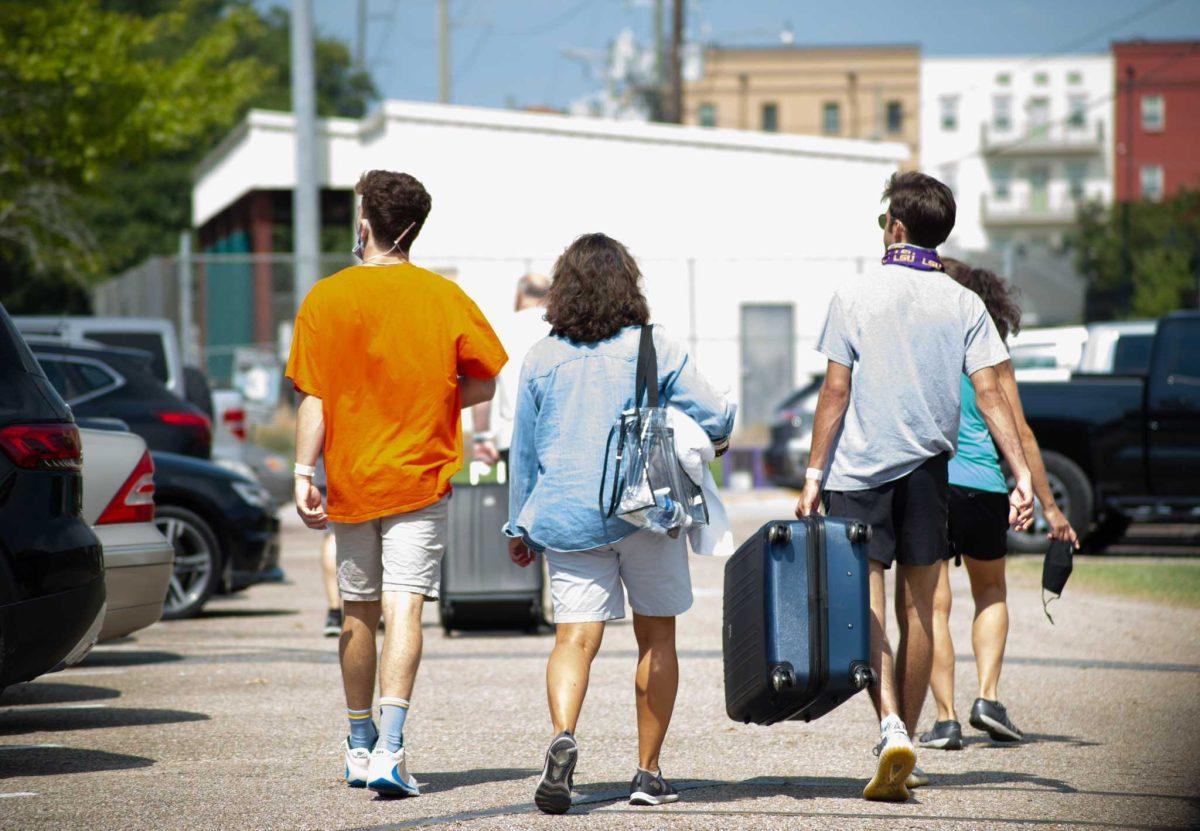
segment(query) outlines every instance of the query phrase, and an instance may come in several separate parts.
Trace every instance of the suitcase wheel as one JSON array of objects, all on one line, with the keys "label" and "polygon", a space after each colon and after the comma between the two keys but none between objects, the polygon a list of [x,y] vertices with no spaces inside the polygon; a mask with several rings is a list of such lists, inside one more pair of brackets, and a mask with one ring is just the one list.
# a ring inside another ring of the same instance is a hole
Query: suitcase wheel
[{"label": "suitcase wheel", "polygon": [[872,529],[869,525],[859,522],[851,522],[846,527],[846,532],[849,540],[853,543],[868,543],[872,537]]},{"label": "suitcase wheel", "polygon": [[853,683],[856,689],[861,690],[867,688],[874,682],[875,678],[874,672],[870,667],[863,664],[858,664],[853,668],[852,675]]},{"label": "suitcase wheel", "polygon": [[772,670],[771,677],[772,686],[778,693],[794,687],[796,682],[796,678],[793,670],[789,667],[781,666],[777,666]]},{"label": "suitcase wheel", "polygon": [[785,523],[777,523],[771,527],[768,533],[768,542],[775,545],[785,545],[790,543],[792,535],[790,526]]}]

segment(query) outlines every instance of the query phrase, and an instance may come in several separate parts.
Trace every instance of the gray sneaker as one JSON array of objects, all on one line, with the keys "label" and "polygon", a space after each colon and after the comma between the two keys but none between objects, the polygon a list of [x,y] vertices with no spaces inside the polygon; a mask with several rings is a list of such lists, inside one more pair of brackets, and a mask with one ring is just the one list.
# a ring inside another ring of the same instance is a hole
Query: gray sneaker
[{"label": "gray sneaker", "polygon": [[630,786],[630,804],[651,806],[669,803],[677,801],[679,797],[677,792],[663,777],[661,772],[651,773],[639,768],[632,780]]},{"label": "gray sneaker", "polygon": [[543,812],[549,814],[564,814],[570,809],[573,772],[578,758],[578,748],[574,737],[569,733],[564,731],[556,736],[547,750],[545,763],[541,779],[535,792],[535,805]]},{"label": "gray sneaker", "polygon": [[1000,743],[1015,743],[1023,740],[1023,733],[1008,719],[1006,708],[999,702],[977,697],[972,708],[970,718],[970,724],[974,727],[987,733],[993,741]]}]

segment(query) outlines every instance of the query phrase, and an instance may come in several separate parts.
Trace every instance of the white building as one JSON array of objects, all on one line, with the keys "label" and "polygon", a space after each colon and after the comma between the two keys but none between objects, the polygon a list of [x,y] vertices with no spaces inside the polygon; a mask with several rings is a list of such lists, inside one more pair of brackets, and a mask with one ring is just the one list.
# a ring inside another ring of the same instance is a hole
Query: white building
[{"label": "white building", "polygon": [[1077,204],[1086,200],[1112,201],[1114,68],[1110,54],[1085,54],[1050,58],[1012,56],[924,58],[921,70],[921,167],[953,187],[958,203],[957,223],[946,250],[963,252],[1054,246],[1075,222]]},{"label": "white building", "polygon": [[[373,168],[405,170],[420,178],[433,196],[433,211],[413,250],[413,261],[458,280],[490,317],[510,311],[516,279],[527,270],[549,271],[557,254],[580,233],[600,230],[626,243],[642,265],[655,320],[689,343],[702,370],[743,404],[742,426],[765,422],[773,406],[822,362],[812,348],[833,289],[881,255],[881,233],[875,223],[884,181],[908,156],[904,145],[802,136],[761,134],[439,105],[391,102],[364,120],[331,119],[320,123],[318,152],[325,199],[350,192],[362,171]],[[271,240],[271,226],[261,233],[245,226],[263,211],[270,222],[269,193],[284,208],[295,178],[293,121],[290,115],[255,111],[200,164],[193,192],[193,217],[205,250],[261,252],[256,240]],[[208,294],[207,328],[243,313],[229,295],[242,290],[235,280]],[[271,292],[270,268],[262,270],[262,291],[241,294],[250,305]]]}]

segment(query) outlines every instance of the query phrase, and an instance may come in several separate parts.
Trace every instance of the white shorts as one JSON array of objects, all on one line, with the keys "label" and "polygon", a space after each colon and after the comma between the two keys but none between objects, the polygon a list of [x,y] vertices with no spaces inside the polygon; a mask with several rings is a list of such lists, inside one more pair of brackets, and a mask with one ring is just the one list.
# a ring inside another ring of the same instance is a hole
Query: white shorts
[{"label": "white shorts", "polygon": [[646,530],[641,530],[611,545],[583,552],[546,552],[556,623],[592,622],[619,619],[625,617],[625,591],[634,613],[646,616],[677,616],[688,610],[693,602],[686,542],[683,538],[675,539]]},{"label": "white shorts", "polygon": [[438,598],[441,564],[446,540],[448,496],[435,503],[416,511],[379,518],[359,523],[332,523],[336,544],[338,587],[343,599],[353,601],[372,601],[381,599],[381,591],[411,592],[432,599]]}]

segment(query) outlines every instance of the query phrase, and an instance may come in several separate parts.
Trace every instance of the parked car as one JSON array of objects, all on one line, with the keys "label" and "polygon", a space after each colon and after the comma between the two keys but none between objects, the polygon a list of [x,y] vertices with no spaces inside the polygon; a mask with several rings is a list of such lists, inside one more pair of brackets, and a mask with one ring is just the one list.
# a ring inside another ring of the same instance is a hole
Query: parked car
[{"label": "parked car", "polygon": [[0,304],[0,687],[34,678],[57,666],[81,642],[106,599],[101,543],[82,515],[81,439],[71,412],[49,381],[3,308]]},{"label": "parked car", "polygon": [[165,387],[151,371],[152,360],[146,353],[136,350],[91,343],[69,343],[30,335],[28,342],[50,381],[79,418],[116,418],[126,423],[131,431],[142,437],[153,451],[170,451],[203,458],[209,458],[212,442],[212,424],[207,415],[198,408],[184,401]]},{"label": "parked car", "polygon": [[1089,324],[1088,329],[1088,338],[1083,348],[1077,371],[1082,373],[1103,374],[1145,374],[1148,370],[1152,345],[1158,321],[1126,321]]},{"label": "parked car", "polygon": [[1088,328],[1081,326],[1056,327],[1024,329],[1008,339],[1008,345],[1016,376],[1019,381],[1052,381],[1065,380],[1077,369],[1085,345],[1089,337]]},{"label": "parked car", "polygon": [[803,488],[811,446],[813,419],[820,390],[825,376],[820,375],[792,393],[780,406],[770,430],[770,440],[764,456],[765,471],[769,480],[778,487]]},{"label": "parked car", "polygon": [[211,462],[177,454],[153,452],[156,475],[156,524],[175,549],[175,561],[162,617],[169,619],[196,615],[214,592],[240,590],[256,583],[280,579],[278,534],[279,523],[271,495],[259,482]]},{"label": "parked car", "polygon": [[[1021,398],[1029,422],[1042,447],[1050,485],[1065,514],[1077,529],[1089,529],[1093,545],[1101,546],[1117,539],[1132,521],[1196,522],[1200,515],[1200,312],[1178,312],[1163,318],[1157,325],[1146,373],[1125,375],[1076,375],[1066,382],[1020,383]],[[1036,551],[1045,549],[1045,527],[1039,509],[1033,530],[1009,535],[1013,550]]]}]

